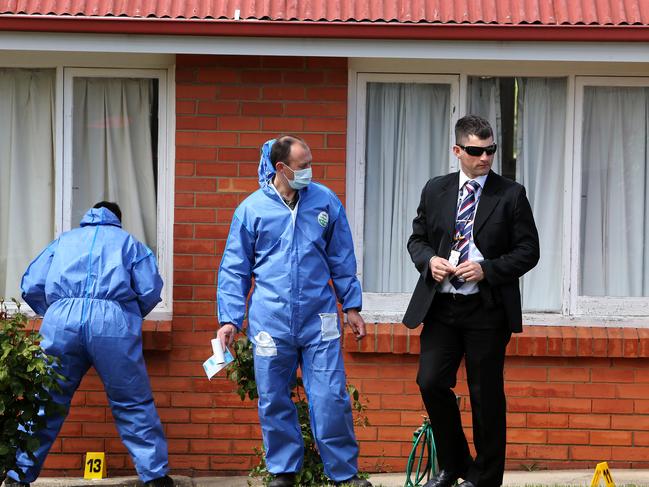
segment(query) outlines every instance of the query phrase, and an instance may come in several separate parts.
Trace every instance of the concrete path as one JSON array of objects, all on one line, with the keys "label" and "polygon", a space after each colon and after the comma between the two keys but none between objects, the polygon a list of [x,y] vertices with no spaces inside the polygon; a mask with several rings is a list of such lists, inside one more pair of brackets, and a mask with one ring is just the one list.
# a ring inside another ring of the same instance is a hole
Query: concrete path
[{"label": "concrete path", "polygon": [[[572,486],[589,487],[593,476],[593,471],[580,470],[562,471],[546,471],[542,470],[533,472],[519,471],[511,471],[505,472],[503,487],[545,487]],[[117,477],[100,480],[88,481],[77,478],[42,478],[33,483],[33,487],[135,487],[143,485],[134,477]],[[246,487],[250,486],[261,487],[262,483],[244,476],[232,477],[197,477],[173,476],[177,487]],[[632,486],[641,487],[649,487],[649,470],[619,470],[611,469],[611,474],[616,487]],[[405,483],[405,474],[400,472],[395,474],[377,474],[371,475],[370,480],[375,487],[403,487]],[[599,485],[605,486],[603,479]]]}]

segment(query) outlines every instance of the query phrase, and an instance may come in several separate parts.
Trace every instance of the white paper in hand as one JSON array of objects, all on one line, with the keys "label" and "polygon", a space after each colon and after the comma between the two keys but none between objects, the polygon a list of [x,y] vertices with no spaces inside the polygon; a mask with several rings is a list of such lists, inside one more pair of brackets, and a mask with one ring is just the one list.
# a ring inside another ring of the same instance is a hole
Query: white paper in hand
[{"label": "white paper in hand", "polygon": [[217,363],[221,364],[225,362],[224,353],[220,339],[216,338],[215,338],[211,340],[211,342],[213,353],[213,357],[216,357]]},{"label": "white paper in hand", "polygon": [[233,357],[228,349],[226,347],[225,352],[221,347],[220,340],[216,339],[212,339],[212,345],[214,354],[202,364],[207,376],[210,380],[215,375],[233,361]]}]

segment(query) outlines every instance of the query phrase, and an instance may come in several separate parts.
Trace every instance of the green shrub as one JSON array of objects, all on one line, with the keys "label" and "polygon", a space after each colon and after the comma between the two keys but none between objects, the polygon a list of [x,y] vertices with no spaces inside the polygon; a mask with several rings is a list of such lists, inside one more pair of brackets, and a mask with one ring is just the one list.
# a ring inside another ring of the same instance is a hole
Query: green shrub
[{"label": "green shrub", "polygon": [[[297,487],[306,487],[327,485],[329,481],[324,473],[323,464],[317,449],[310,422],[308,405],[305,395],[303,383],[301,377],[296,377],[296,383],[292,389],[291,396],[295,404],[305,449],[304,460],[302,470],[296,474]],[[258,398],[254,374],[252,343],[245,337],[241,337],[235,341],[233,348],[235,353],[234,361],[228,368],[228,377],[237,384],[237,393],[242,400],[248,399],[253,400]],[[347,385],[348,391],[352,399],[352,407],[355,412],[354,424],[358,426],[365,426],[369,425],[365,412],[366,406],[361,403],[358,390],[352,385]],[[272,475],[266,470],[263,447],[254,450],[259,458],[259,463],[250,473],[250,477],[260,477],[266,486],[272,479]]]},{"label": "green shrub", "polygon": [[[19,448],[33,458],[33,453],[39,446],[39,440],[29,435],[26,430],[37,430],[45,426],[46,417],[62,413],[61,406],[54,402],[49,391],[60,389],[56,381],[64,378],[55,371],[56,358],[45,355],[39,344],[41,338],[38,333],[26,330],[27,318],[20,310],[20,304],[14,299],[19,311],[9,314],[5,301],[0,298],[0,482],[3,481],[8,471],[16,467],[16,453]],[[44,408],[45,416],[37,416],[40,407]]]}]

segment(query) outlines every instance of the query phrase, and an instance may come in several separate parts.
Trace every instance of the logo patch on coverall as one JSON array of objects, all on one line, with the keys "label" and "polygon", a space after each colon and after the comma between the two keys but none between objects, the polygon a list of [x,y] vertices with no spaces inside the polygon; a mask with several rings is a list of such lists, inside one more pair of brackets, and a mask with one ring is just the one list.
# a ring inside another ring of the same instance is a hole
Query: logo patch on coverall
[{"label": "logo patch on coverall", "polygon": [[317,218],[318,223],[323,227],[326,227],[328,223],[329,218],[328,214],[324,211],[320,212]]}]

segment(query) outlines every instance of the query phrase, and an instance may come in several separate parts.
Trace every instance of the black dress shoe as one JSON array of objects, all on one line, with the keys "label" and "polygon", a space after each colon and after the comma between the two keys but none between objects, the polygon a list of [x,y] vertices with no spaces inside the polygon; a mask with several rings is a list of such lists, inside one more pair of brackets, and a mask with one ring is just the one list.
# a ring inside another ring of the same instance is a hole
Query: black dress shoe
[{"label": "black dress shoe", "polygon": [[282,473],[280,474],[276,474],[273,479],[268,485],[268,487],[293,487],[295,484],[295,473]]},{"label": "black dress shoe", "polygon": [[18,486],[24,487],[24,486],[28,487],[31,485],[28,483],[26,483],[18,481],[8,476],[5,478],[4,485],[7,487],[20,487]]},{"label": "black dress shoe", "polygon": [[368,480],[360,478],[356,475],[349,479],[339,482],[334,483],[337,486],[342,486],[363,487],[373,487],[371,483]]},{"label": "black dress shoe", "polygon": [[172,478],[167,475],[154,479],[144,483],[144,487],[174,487],[174,482]]},{"label": "black dress shoe", "polygon": [[459,475],[445,470],[441,470],[441,471],[427,482],[423,487],[452,487],[459,477]]},{"label": "black dress shoe", "polygon": [[459,487],[475,487],[475,485],[470,481],[466,480],[464,481],[457,486]]}]

